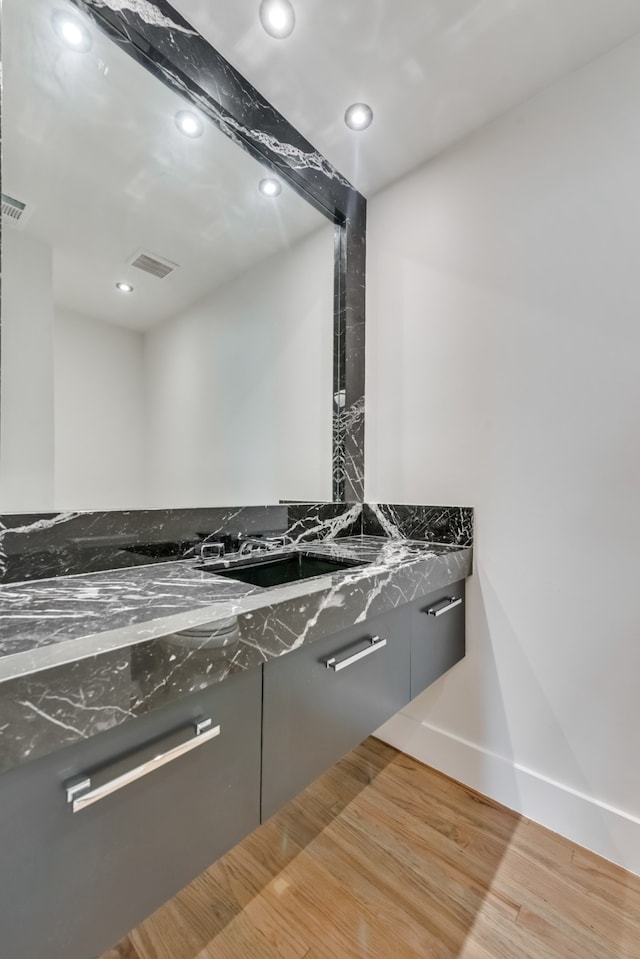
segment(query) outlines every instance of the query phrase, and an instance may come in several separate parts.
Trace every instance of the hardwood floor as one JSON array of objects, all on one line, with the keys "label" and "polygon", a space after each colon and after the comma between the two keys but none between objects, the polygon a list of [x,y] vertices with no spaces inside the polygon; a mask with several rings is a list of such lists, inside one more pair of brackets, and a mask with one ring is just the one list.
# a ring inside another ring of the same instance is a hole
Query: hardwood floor
[{"label": "hardwood floor", "polygon": [[102,959],[365,959],[626,959],[640,959],[640,879],[502,807],[371,737],[286,807],[151,916]]}]

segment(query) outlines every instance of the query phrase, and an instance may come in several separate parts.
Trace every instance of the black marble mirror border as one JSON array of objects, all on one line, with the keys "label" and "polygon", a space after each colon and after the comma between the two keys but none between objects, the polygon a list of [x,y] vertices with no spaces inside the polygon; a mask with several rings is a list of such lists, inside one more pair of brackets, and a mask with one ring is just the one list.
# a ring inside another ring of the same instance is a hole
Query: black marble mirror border
[{"label": "black marble mirror border", "polygon": [[237,70],[164,0],[71,0],[123,49],[166,84],[180,93],[216,124],[220,130],[272,170],[335,224],[334,307],[333,459],[333,502],[362,502],[364,495],[365,278],[366,230],[366,200]]}]

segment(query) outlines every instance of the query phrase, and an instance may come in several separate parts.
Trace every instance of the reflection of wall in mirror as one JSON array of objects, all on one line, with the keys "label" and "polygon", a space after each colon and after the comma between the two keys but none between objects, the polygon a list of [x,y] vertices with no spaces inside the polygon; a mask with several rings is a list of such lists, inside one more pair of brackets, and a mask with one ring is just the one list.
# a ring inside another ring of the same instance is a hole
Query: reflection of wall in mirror
[{"label": "reflection of wall in mirror", "polygon": [[2,381],[2,449],[0,500],[3,510],[141,508],[274,502],[281,498],[331,500],[331,438],[333,226],[327,222],[320,230],[220,288],[181,315],[143,334],[82,316],[57,306],[53,309],[51,252],[46,245],[10,230],[5,232]]},{"label": "reflection of wall in mirror", "polygon": [[51,509],[54,505],[53,314],[51,248],[43,242],[9,228],[3,229],[2,270],[2,345],[0,445],[0,507],[6,511],[21,510],[32,504],[39,509]]},{"label": "reflection of wall in mirror", "polygon": [[332,428],[331,408],[333,345],[332,313],[333,265],[333,225],[328,223],[287,251],[276,254],[187,309],[183,314],[149,331],[145,341],[150,505],[157,506],[197,506],[207,502],[249,504],[275,502],[281,499],[331,500]]},{"label": "reflection of wall in mirror", "polygon": [[55,499],[57,509],[123,508],[146,503],[145,462],[144,451],[145,433],[144,335],[139,332],[84,316],[56,306],[54,328]]}]

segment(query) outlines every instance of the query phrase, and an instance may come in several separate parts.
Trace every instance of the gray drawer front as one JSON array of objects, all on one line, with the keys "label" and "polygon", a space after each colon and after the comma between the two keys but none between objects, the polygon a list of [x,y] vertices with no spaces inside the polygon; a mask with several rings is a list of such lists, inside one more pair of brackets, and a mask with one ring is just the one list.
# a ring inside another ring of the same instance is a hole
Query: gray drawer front
[{"label": "gray drawer front", "polygon": [[[266,664],[264,668],[263,704],[263,768],[262,819],[265,820],[409,701],[410,691],[410,609],[404,606],[390,614],[373,619]],[[334,656],[338,663],[367,647],[367,641],[376,635],[387,640],[387,645],[337,672],[326,667],[327,660]]]},{"label": "gray drawer front", "polygon": [[[434,592],[413,606],[411,630],[411,698],[416,696],[462,658],[465,654],[465,583],[463,581]],[[443,612],[437,616],[430,615],[426,612],[447,598],[462,599],[462,603]]]},{"label": "gray drawer front", "polygon": [[[0,777],[0,954],[12,959],[86,959],[101,954],[259,823],[261,672],[254,670],[124,725]],[[67,804],[63,784],[66,780],[129,754],[134,767],[139,749],[205,715],[222,728],[218,737],[74,815]]]}]

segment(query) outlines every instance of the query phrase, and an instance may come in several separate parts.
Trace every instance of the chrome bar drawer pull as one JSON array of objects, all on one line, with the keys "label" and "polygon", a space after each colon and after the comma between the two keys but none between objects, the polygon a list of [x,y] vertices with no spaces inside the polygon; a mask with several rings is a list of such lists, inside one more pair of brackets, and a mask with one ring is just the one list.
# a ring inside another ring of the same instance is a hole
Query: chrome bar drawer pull
[{"label": "chrome bar drawer pull", "polygon": [[221,727],[212,725],[212,720],[209,718],[193,723],[194,736],[178,745],[145,761],[138,765],[102,782],[102,777],[121,763],[117,763],[94,776],[84,776],[75,778],[64,785],[68,802],[75,813],[95,803],[175,759],[208,742],[220,735]]},{"label": "chrome bar drawer pull", "polygon": [[463,601],[462,598],[447,597],[425,610],[424,611],[426,614],[437,617],[461,605]]},{"label": "chrome bar drawer pull", "polygon": [[368,646],[358,652],[351,655],[342,660],[337,661],[335,657],[332,657],[326,661],[326,667],[337,672],[368,656],[387,645],[387,638],[372,637]]}]

